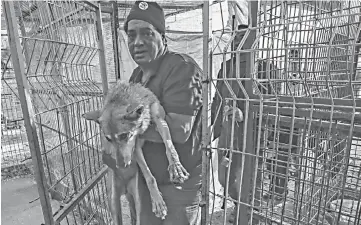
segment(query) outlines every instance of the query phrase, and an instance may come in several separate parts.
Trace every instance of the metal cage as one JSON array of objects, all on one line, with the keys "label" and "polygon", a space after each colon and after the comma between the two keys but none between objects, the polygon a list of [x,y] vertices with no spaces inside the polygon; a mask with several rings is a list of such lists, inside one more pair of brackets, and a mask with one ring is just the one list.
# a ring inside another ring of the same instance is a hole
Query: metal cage
[{"label": "metal cage", "polygon": [[[359,1],[249,1],[250,26],[242,30],[245,34],[239,46],[231,52],[227,47],[222,54],[214,54],[209,46],[211,20],[209,4],[207,0],[203,4],[203,68],[204,72],[203,143],[203,155],[202,224],[227,224],[234,206],[234,224],[338,224],[342,223],[361,224],[361,124],[360,39],[360,17],[361,5]],[[7,119],[1,121],[20,121],[21,126],[26,128],[26,135],[21,129],[23,143],[27,143],[31,156],[27,153],[21,156],[21,160],[31,157],[43,212],[45,224],[110,224],[111,220],[107,205],[106,167],[101,162],[101,140],[98,126],[81,118],[84,112],[100,108],[109,80],[121,77],[121,63],[117,59],[117,32],[109,33],[110,28],[116,30],[118,23],[107,24],[103,35],[103,12],[108,13],[112,10],[110,5],[86,1],[3,1],[3,11],[6,16],[11,59],[3,66],[2,85],[2,99],[5,103],[2,110]],[[223,70],[216,79],[214,59],[232,54],[229,64],[224,59]],[[185,3],[193,6],[168,9],[169,16],[193,8],[201,8],[202,4]],[[132,0],[113,5],[125,8],[118,15],[112,14],[106,20],[114,22],[123,11],[123,18]],[[222,126],[218,143],[211,143],[212,137],[217,130],[214,122],[218,120]],[[236,106],[242,110],[244,120],[237,121]],[[234,71],[227,74],[227,67]],[[212,90],[216,96],[212,102]],[[223,187],[218,183],[223,178]],[[223,199],[225,203],[221,209]]]},{"label": "metal cage", "polygon": [[[360,17],[361,3],[357,1],[250,1],[251,22],[250,27],[237,32],[243,32],[244,36],[238,47],[233,52],[226,49],[222,55],[233,54],[231,60],[223,62],[223,70],[216,79],[214,74],[210,86],[215,89],[215,96],[212,105],[212,120],[220,121],[222,132],[218,139],[218,144],[213,144],[208,154],[208,162],[210,169],[210,215],[208,220],[212,223],[211,217],[217,215],[220,219],[212,224],[228,224],[230,217],[235,218],[233,224],[272,224],[361,224],[361,212],[360,194],[361,188],[361,148],[360,144],[361,130],[361,105],[360,92],[361,84],[356,75],[360,69],[359,57],[361,24]],[[243,122],[236,121],[236,106],[243,111]],[[217,203],[225,199],[227,203],[222,210]],[[216,133],[217,125],[204,132]],[[218,173],[214,168],[213,164],[218,164]],[[232,217],[231,208],[236,208]],[[218,156],[213,158],[211,152]]]},{"label": "metal cage", "polygon": [[109,211],[107,210],[106,175],[107,168],[103,166],[100,153],[101,145],[98,126],[83,119],[82,113],[101,107],[103,94],[107,92],[107,80],[100,8],[96,5],[73,1],[7,1],[2,4],[6,16],[12,62],[16,76],[12,75],[12,80],[16,78],[32,160],[45,222],[47,224],[108,224],[110,220]]},{"label": "metal cage", "polygon": [[2,45],[1,69],[2,73],[1,80],[1,133],[2,131],[1,140],[1,159],[2,179],[10,177],[27,175],[31,172],[28,166],[26,165],[30,156],[30,151],[28,147],[20,101],[11,60],[11,55],[8,49],[8,41],[5,35],[1,37],[2,41],[1,45]]}]

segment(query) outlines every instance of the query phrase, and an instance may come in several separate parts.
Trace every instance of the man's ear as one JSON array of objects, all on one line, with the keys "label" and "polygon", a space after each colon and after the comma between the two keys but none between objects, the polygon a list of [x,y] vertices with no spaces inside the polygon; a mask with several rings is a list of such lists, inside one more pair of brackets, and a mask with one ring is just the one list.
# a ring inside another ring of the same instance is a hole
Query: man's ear
[{"label": "man's ear", "polygon": [[83,114],[83,115],[81,116],[87,120],[95,121],[95,122],[99,123],[99,120],[98,120],[101,114],[101,111],[99,110],[94,110],[96,111],[91,111]]},{"label": "man's ear", "polygon": [[[125,119],[130,120],[135,120],[139,119],[144,110],[144,106],[143,105],[139,105],[135,108],[132,109],[134,110],[127,110],[129,113],[124,116]],[[131,105],[127,108],[132,107],[134,106]]]}]

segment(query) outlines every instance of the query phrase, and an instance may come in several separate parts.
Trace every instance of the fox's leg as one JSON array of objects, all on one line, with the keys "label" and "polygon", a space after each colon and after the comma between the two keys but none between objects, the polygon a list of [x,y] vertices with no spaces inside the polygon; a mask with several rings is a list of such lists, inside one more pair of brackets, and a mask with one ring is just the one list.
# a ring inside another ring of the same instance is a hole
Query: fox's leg
[{"label": "fox's leg", "polygon": [[125,191],[125,186],[121,183],[120,179],[116,176],[113,170],[109,169],[108,178],[108,183],[109,183],[111,187],[107,187],[110,192],[110,198],[109,202],[111,214],[112,214],[113,224],[118,225],[122,224],[121,217],[120,212],[121,214],[121,209],[120,198],[121,194]]},{"label": "fox's leg", "polygon": [[168,168],[170,175],[170,180],[175,183],[182,183],[189,178],[189,174],[185,168],[184,168],[179,159],[179,156],[174,146],[171,136],[168,124],[167,123],[164,118],[164,115],[161,115],[160,109],[161,105],[157,102],[151,105],[151,113],[152,119],[156,125],[157,129],[161,136],[165,145],[166,149],[166,154],[169,162],[169,166]]},{"label": "fox's leg", "polygon": [[128,192],[129,193],[130,193],[133,198],[135,208],[136,220],[136,224],[134,225],[142,225],[140,224],[141,220],[141,203],[139,189],[138,184],[138,180],[139,172],[137,172],[135,176],[130,180],[129,181],[127,186]]},{"label": "fox's leg", "polygon": [[144,143],[144,140],[137,138],[137,139],[135,147],[135,154],[136,160],[145,179],[148,188],[150,193],[150,195],[152,202],[152,209],[156,216],[161,218],[164,219],[167,214],[167,208],[160,191],[159,190],[155,177],[152,174],[146,162],[142,151],[142,147]]}]

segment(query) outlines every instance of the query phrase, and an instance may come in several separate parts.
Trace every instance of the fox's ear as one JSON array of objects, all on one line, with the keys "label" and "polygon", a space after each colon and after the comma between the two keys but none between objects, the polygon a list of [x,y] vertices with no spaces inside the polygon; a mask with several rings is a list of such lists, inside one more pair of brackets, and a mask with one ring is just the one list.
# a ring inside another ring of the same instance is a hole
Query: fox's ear
[{"label": "fox's ear", "polygon": [[136,107],[133,106],[135,105],[129,105],[127,110],[129,113],[124,116],[125,119],[130,120],[135,120],[139,119],[142,113],[143,113],[144,107],[143,105],[139,105]]},{"label": "fox's ear", "polygon": [[95,121],[95,122],[99,123],[99,118],[101,114],[100,110],[94,110],[96,111],[91,111],[83,114],[82,117],[86,119],[87,120]]}]

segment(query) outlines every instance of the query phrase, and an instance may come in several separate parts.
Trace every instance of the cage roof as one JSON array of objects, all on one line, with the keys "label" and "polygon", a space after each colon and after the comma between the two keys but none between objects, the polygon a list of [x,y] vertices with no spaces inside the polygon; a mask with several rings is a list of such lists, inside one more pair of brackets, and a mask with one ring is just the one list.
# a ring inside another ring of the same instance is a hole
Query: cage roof
[{"label": "cage roof", "polygon": [[[162,0],[158,1],[147,1],[150,2],[157,2],[162,8],[166,10],[169,9],[182,9],[195,7],[200,6],[203,4],[203,1],[191,1],[173,0]],[[119,6],[127,7],[129,8],[133,6],[136,1],[132,0],[128,0],[124,1],[116,1]],[[103,4],[111,3],[111,1],[100,1],[102,5]]]},{"label": "cage roof", "polygon": [[[153,2],[157,2],[163,9],[166,18],[170,16],[186,12],[197,9],[202,8],[203,4],[203,1],[191,1],[171,0],[162,0],[158,1],[151,1]],[[137,1],[131,0],[127,1],[116,1],[118,7],[119,19],[122,20],[127,16],[131,8],[134,4]],[[112,5],[112,1],[100,1],[102,7],[111,9]],[[214,0],[212,4],[217,3]],[[219,1],[217,2],[221,2],[223,1]]]}]

